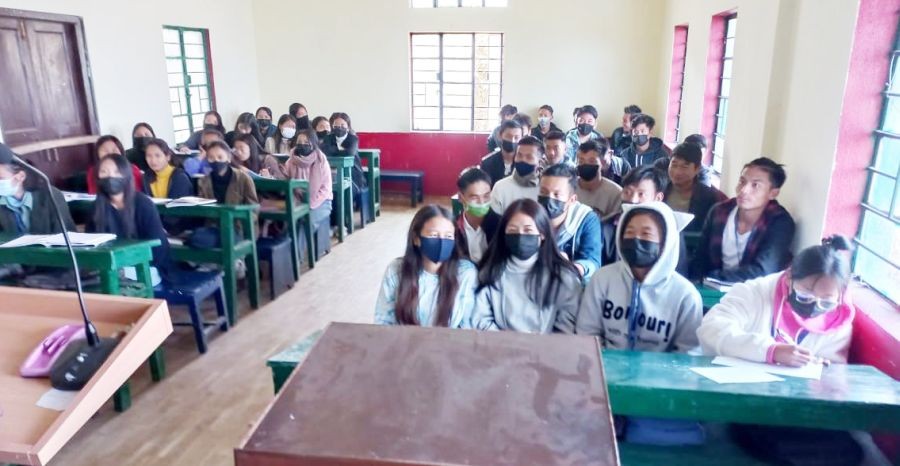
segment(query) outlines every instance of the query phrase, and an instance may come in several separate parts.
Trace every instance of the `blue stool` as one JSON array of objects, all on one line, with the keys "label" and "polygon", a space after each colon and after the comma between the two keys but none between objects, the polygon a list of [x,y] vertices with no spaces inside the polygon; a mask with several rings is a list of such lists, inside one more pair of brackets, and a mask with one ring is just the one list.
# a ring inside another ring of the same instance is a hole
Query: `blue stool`
[{"label": "blue stool", "polygon": [[291,248],[294,247],[289,237],[266,237],[257,239],[257,250],[259,261],[269,263],[268,274],[270,285],[270,298],[273,300],[279,295],[294,285],[294,274]]},{"label": "blue stool", "polygon": [[[198,351],[203,355],[207,350],[207,331],[216,325],[222,331],[227,331],[229,327],[226,315],[223,281],[223,274],[218,272],[179,271],[173,273],[168,281],[154,287],[154,297],[166,300],[171,306],[182,305],[187,306],[191,322],[173,322],[173,325],[188,326],[193,328]],[[218,318],[212,322],[205,322],[200,311],[200,304],[209,297],[214,297]]]},{"label": "blue stool", "polygon": [[370,188],[361,188],[353,200],[355,208],[358,205],[360,214],[360,228],[364,228],[366,224],[374,221],[374,214],[373,214],[370,200],[371,194]]}]

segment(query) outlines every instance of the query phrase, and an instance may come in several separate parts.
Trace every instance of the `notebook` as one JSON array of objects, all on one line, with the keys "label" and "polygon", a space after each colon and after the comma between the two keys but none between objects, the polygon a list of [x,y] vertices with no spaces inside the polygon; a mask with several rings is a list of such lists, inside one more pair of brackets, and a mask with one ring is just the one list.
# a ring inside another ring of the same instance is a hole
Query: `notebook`
[{"label": "notebook", "polygon": [[[62,233],[51,235],[24,235],[8,242],[0,244],[0,248],[8,248],[38,245],[49,247],[65,247],[66,243]],[[94,247],[116,239],[116,234],[100,233],[90,233],[68,232],[69,239],[73,247]]]},{"label": "notebook", "polygon": [[166,204],[166,207],[170,208],[174,207],[191,206],[204,205],[215,204],[217,200],[191,196],[187,196],[171,200],[171,201]]}]

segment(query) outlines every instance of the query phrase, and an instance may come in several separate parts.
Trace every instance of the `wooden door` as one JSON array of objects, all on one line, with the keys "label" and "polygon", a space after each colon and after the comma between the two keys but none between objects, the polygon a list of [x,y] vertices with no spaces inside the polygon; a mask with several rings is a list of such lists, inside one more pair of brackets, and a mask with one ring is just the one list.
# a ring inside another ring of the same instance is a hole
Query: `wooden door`
[{"label": "wooden door", "polygon": [[[0,9],[0,97],[0,125],[5,143],[11,146],[76,136],[95,134],[97,130],[92,91],[88,75],[81,20],[76,17]],[[58,185],[66,178],[87,168],[92,159],[91,146],[80,146],[22,155],[44,172]]]}]

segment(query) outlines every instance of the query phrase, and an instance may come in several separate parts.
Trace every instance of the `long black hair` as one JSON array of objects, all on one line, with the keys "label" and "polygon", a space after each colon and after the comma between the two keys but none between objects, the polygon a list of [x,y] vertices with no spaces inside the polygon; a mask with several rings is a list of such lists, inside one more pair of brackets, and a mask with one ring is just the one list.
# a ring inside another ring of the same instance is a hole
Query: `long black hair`
[{"label": "long black hair", "polygon": [[[214,128],[224,135],[227,132],[223,124],[223,120],[221,116],[218,112],[214,110],[209,110],[204,115],[204,120],[205,122],[206,117],[210,115],[216,116],[217,123]],[[204,128],[206,124],[204,123]]]},{"label": "long black hair", "polygon": [[827,276],[837,279],[842,285],[846,285],[850,278],[850,268],[849,259],[844,252],[851,250],[850,241],[840,235],[833,235],[822,240],[822,244],[806,248],[796,255],[793,260],[790,268],[792,280],[800,280],[812,276]]},{"label": "long black hair", "polygon": [[250,157],[245,161],[239,161],[235,153],[232,159],[232,165],[236,167],[246,167],[254,173],[258,173],[263,166],[261,153],[263,152],[257,143],[254,137],[250,134],[237,134],[234,139],[233,147],[236,148],[236,143],[241,142],[249,146]]},{"label": "long black hair", "polygon": [[96,162],[99,163],[100,159],[99,154],[99,148],[103,145],[108,142],[113,142],[117,148],[120,154],[124,154],[125,150],[123,145],[121,141],[116,136],[112,135],[104,135],[99,137],[95,143],[94,148],[94,157]]},{"label": "long black hair", "polygon": [[239,115],[234,127],[235,135],[242,134],[239,130],[240,125],[245,125],[250,127],[250,134],[257,140],[259,144],[264,144],[265,142],[258,124],[256,117],[251,112],[244,112]]},{"label": "long black hair", "polygon": [[[169,158],[169,165],[170,165],[176,168],[181,168],[182,163],[180,158],[175,156],[176,155],[165,140],[159,138],[155,138],[146,143],[145,151],[151,146],[155,146]],[[155,182],[157,178],[156,172],[152,169],[149,169],[143,173],[147,180],[151,182]]]},{"label": "long black hair", "polygon": [[284,114],[279,117],[276,127],[276,130],[273,136],[275,144],[275,150],[278,150],[283,140],[283,137],[281,133],[281,126],[288,121],[291,121],[295,123],[295,134],[293,138],[289,141],[289,147],[294,147],[296,139],[296,135],[298,131],[296,127],[296,122],[292,116],[287,114]]},{"label": "long black hair", "polygon": [[527,291],[533,302],[547,308],[557,299],[564,274],[571,273],[578,277],[577,269],[560,255],[548,215],[543,207],[532,199],[520,199],[509,205],[501,219],[495,235],[479,265],[479,285],[476,292],[488,287],[495,287],[505,270],[511,254],[506,242],[505,233],[508,224],[514,215],[522,213],[532,218],[543,239],[538,252],[538,258],[529,274],[527,282]]},{"label": "long black hair", "polygon": [[[135,188],[131,164],[125,156],[120,154],[111,154],[103,159],[98,165],[94,174],[95,182],[99,187],[99,179],[100,165],[109,161],[114,162],[124,182],[124,208],[118,212],[122,217],[125,230],[121,236],[132,239],[136,233],[134,208]],[[116,208],[112,206],[110,198],[99,188],[94,207],[93,221],[95,229],[99,232],[110,232],[112,226],[107,224],[107,210]]]},{"label": "long black hair", "polygon": [[[431,203],[423,207],[416,213],[409,227],[405,254],[402,258],[399,275],[395,313],[398,323],[402,325],[419,325],[418,314],[419,291],[418,287],[419,275],[423,269],[424,259],[419,247],[415,245],[414,241],[421,236],[424,225],[430,220],[436,217],[443,217],[453,224],[456,230],[455,223],[449,211],[445,208]],[[438,272],[439,284],[438,296],[435,304],[436,308],[434,325],[448,327],[459,285],[457,277],[459,262],[464,256],[460,243],[461,236],[457,230],[455,246],[449,259],[442,263]]]}]

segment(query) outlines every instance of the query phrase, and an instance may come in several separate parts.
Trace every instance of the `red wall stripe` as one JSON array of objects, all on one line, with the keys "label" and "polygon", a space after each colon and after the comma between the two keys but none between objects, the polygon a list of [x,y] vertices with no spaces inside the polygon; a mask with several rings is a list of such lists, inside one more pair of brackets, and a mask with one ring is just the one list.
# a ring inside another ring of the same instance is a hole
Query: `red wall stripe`
[{"label": "red wall stripe", "polygon": [[[726,23],[725,18],[733,12],[729,11],[715,15],[711,18],[711,24],[708,47],[708,53],[705,80],[705,87],[701,125],[701,132],[707,139],[710,148],[714,146],[714,133],[716,125],[716,114],[718,106],[718,97],[720,90],[720,83],[724,53],[724,45]],[[706,152],[704,163],[708,165],[712,165],[712,150]]]},{"label": "red wall stripe", "polygon": [[678,119],[681,109],[681,103],[684,75],[686,55],[686,50],[688,34],[688,27],[684,25],[675,26],[674,34],[672,58],[670,73],[670,80],[668,92],[668,101],[666,119],[666,128],[665,141],[670,142],[675,142],[676,138],[676,128],[678,124]]}]

